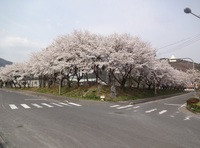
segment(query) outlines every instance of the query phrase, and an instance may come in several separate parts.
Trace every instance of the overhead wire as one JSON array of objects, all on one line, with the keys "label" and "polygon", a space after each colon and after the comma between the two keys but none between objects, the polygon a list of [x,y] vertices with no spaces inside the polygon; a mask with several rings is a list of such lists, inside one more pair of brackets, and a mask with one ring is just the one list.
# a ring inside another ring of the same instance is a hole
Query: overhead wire
[{"label": "overhead wire", "polygon": [[[158,50],[166,48],[169,48],[167,49],[169,50],[161,52],[158,54],[163,54],[177,50],[181,49],[190,45],[196,42],[200,41],[200,34],[199,34],[192,36],[178,41],[164,46],[159,48],[158,49]],[[169,47],[173,46],[174,47],[170,48]]]}]

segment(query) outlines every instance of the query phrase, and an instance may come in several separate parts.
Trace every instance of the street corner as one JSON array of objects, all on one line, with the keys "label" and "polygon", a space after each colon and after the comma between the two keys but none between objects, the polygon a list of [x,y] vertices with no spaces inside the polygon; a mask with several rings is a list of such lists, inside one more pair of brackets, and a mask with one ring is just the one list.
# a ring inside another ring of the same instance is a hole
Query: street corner
[{"label": "street corner", "polygon": [[200,113],[196,113],[188,110],[186,104],[183,104],[182,106],[178,108],[179,111],[188,116],[198,118],[196,119],[200,119]]}]

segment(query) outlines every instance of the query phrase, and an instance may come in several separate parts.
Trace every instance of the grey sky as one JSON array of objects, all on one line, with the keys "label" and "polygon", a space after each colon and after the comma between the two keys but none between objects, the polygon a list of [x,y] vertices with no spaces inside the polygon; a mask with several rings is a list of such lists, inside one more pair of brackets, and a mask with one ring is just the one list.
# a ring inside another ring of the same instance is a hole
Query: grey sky
[{"label": "grey sky", "polygon": [[[191,8],[193,13],[200,15],[200,0],[72,0],[22,0],[18,1],[8,0],[0,0],[1,3],[0,8],[0,57],[15,62],[22,62],[28,60],[32,52],[40,51],[44,47],[50,44],[57,36],[70,33],[74,30],[87,30],[92,32],[101,34],[122,33],[130,33],[131,35],[138,36],[145,41],[150,42],[152,46],[157,49],[157,54],[158,58],[163,57],[169,57],[173,55],[178,58],[188,57],[193,59],[196,62],[200,63],[200,20],[190,14],[186,14],[182,11],[187,7]],[[160,48],[172,44],[175,44],[164,48]]]}]

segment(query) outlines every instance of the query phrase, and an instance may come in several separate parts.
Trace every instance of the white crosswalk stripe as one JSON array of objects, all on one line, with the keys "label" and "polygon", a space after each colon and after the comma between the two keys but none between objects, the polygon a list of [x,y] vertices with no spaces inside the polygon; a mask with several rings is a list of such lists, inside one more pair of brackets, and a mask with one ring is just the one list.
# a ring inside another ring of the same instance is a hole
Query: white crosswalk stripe
[{"label": "white crosswalk stripe", "polygon": [[57,103],[51,103],[51,104],[59,107],[63,107],[63,106]]},{"label": "white crosswalk stripe", "polygon": [[54,107],[53,106],[46,103],[41,103],[41,104],[50,108]]},{"label": "white crosswalk stripe", "polygon": [[83,105],[81,105],[76,103],[69,102],[70,105],[79,106],[79,107]]},{"label": "white crosswalk stripe", "polygon": [[37,104],[33,103],[32,105],[38,108],[43,108],[43,107]]},{"label": "white crosswalk stripe", "polygon": [[11,109],[18,109],[18,107],[16,105],[12,104],[9,105]]},{"label": "white crosswalk stripe", "polygon": [[[31,105],[23,104],[18,105],[19,106],[21,106],[25,109],[29,109],[33,107],[39,108],[50,107],[48,108],[58,107],[62,107],[66,106],[73,107],[71,106],[79,107],[83,105],[81,105],[76,103],[70,102],[65,103],[63,102],[59,102],[57,103],[53,102],[51,103],[31,103]],[[9,107],[13,110],[20,109],[17,107],[18,106],[14,104],[9,104]]]},{"label": "white crosswalk stripe", "polygon": [[60,102],[59,104],[67,106],[72,106],[66,103]]},{"label": "white crosswalk stripe", "polygon": [[31,107],[25,104],[21,104],[21,106],[25,108],[26,109],[32,108]]},{"label": "white crosswalk stripe", "polygon": [[66,100],[64,101],[71,105],[78,106],[79,107],[83,105],[81,105],[76,103],[70,102]]}]

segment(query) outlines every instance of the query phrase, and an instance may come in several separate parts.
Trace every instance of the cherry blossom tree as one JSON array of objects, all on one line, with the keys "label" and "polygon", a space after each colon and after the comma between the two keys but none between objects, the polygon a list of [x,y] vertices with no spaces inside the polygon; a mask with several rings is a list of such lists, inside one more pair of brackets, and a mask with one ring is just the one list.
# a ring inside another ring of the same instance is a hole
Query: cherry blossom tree
[{"label": "cherry blossom tree", "polygon": [[145,67],[150,67],[150,66],[155,59],[155,50],[147,43],[142,41],[138,38],[132,36],[128,34],[124,34],[120,35],[118,34],[114,34],[110,36],[109,37],[110,48],[109,62],[108,66],[109,72],[112,78],[119,83],[122,88],[124,88],[127,81],[130,77],[135,77],[135,74],[141,69]]},{"label": "cherry blossom tree", "polygon": [[[70,87],[73,80],[77,80],[77,86],[80,86],[81,79],[88,79],[90,74],[94,74],[96,78],[96,83],[103,81],[109,85],[118,85],[122,88],[125,88],[128,83],[131,87],[135,82],[139,88],[142,85],[150,87],[155,86],[161,88],[165,88],[177,86],[182,86],[189,82],[187,75],[190,75],[190,72],[187,73],[179,71],[169,65],[168,61],[156,59],[156,50],[148,43],[137,37],[127,34],[120,34],[102,35],[91,33],[87,31],[76,31],[76,30],[71,33],[57,37],[51,44],[37,53],[33,53],[28,61],[23,64],[16,63],[12,65],[4,67],[0,69],[0,79],[3,84],[5,82],[13,85],[17,85],[20,87],[24,84],[29,84],[28,80],[33,77],[39,77],[41,87],[56,85],[57,82],[62,86],[63,82],[66,82],[68,87]],[[105,80],[105,75],[108,75],[108,80],[110,81]],[[194,77],[198,78],[198,74]]]},{"label": "cherry blossom tree", "polygon": [[25,88],[27,84],[27,80],[28,74],[26,72],[26,65],[22,63],[14,63],[11,65],[7,65],[3,68],[1,68],[0,77],[1,80],[8,86],[13,87],[14,84],[14,87],[22,87],[22,84]]}]

